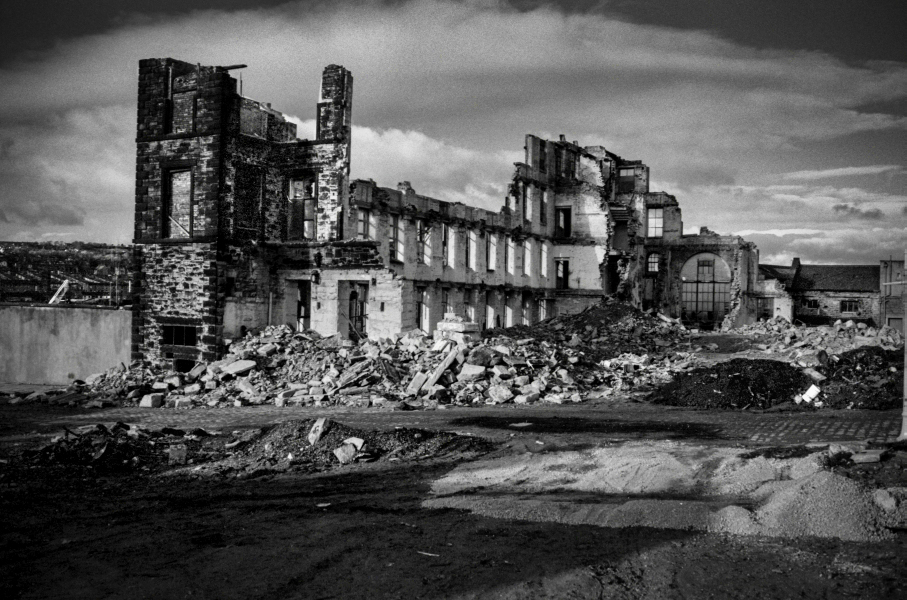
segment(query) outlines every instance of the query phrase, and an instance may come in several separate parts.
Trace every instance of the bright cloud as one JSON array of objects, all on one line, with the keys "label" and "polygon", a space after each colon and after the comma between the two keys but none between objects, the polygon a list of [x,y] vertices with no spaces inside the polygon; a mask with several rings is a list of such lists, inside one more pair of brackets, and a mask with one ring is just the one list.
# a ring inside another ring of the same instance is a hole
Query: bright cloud
[{"label": "bright cloud", "polygon": [[873,166],[849,167],[821,170],[810,170],[798,171],[784,174],[783,178],[787,179],[808,180],[826,179],[827,178],[872,175],[897,173],[898,174],[904,174],[907,170],[903,167],[899,165],[875,165]]}]

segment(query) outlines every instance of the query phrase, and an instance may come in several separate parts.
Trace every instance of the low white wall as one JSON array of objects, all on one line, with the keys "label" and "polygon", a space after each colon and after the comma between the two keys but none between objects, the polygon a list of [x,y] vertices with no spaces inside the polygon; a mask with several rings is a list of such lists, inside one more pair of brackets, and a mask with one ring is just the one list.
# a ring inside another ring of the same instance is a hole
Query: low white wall
[{"label": "low white wall", "polygon": [[128,364],[131,358],[132,313],[128,310],[114,310],[96,307],[42,306],[0,305],[0,381],[9,383],[64,384],[110,368],[121,362]]}]

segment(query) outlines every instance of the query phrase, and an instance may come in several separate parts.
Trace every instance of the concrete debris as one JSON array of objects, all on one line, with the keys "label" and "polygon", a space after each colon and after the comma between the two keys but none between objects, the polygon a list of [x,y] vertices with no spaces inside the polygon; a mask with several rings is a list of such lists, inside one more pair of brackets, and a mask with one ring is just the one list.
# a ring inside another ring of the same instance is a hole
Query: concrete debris
[{"label": "concrete debris", "polygon": [[327,419],[322,417],[316,420],[311,429],[307,437],[309,444],[313,446],[320,440],[329,426]]},{"label": "concrete debris", "polygon": [[668,381],[675,374],[697,365],[699,360],[689,351],[688,333],[679,323],[640,311],[626,304],[610,300],[579,313],[551,319],[530,327],[486,330],[481,340],[433,339],[418,330],[378,340],[346,341],[334,336],[326,339],[311,331],[296,332],[285,326],[272,326],[234,342],[222,361],[195,364],[187,373],[176,373],[149,362],[136,361],[92,377],[92,383],[73,384],[64,394],[47,394],[47,402],[77,404],[100,402],[105,406],[138,404],[149,407],[224,407],[269,404],[280,405],[380,407],[399,410],[430,409],[442,404],[467,405],[544,402],[559,403],[599,399]]},{"label": "concrete debris", "polygon": [[886,325],[877,329],[872,327],[858,328],[850,321],[843,323],[839,320],[834,325],[816,326],[796,326],[780,316],[728,331],[734,333],[759,336],[763,352],[785,358],[804,367],[824,366],[829,355],[839,354],[865,346],[877,346],[887,350],[895,350],[904,343],[904,337],[895,329]]}]

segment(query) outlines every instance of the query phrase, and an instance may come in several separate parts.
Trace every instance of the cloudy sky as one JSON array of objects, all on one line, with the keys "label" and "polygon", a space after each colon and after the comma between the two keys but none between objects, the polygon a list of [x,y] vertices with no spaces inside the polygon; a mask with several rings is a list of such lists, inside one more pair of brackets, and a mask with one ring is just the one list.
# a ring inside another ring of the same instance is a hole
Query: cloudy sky
[{"label": "cloudy sky", "polygon": [[131,242],[137,60],[165,56],[212,65],[243,63],[244,95],[268,102],[300,123],[300,136],[311,136],[320,72],[327,63],[342,64],[355,74],[352,175],[392,187],[406,178],[420,193],[490,208],[500,207],[514,161],[521,160],[524,133],[604,146],[623,157],[642,160],[652,168],[652,190],[673,193],[682,204],[687,234],[705,225],[720,233],[738,233],[759,245],[763,263],[786,264],[796,255],[806,262],[866,264],[904,253],[907,237],[907,59],[902,29],[907,14],[904,1],[764,0],[461,1],[425,0],[292,2],[227,0],[92,1],[28,0],[5,8],[0,34],[0,239]]}]

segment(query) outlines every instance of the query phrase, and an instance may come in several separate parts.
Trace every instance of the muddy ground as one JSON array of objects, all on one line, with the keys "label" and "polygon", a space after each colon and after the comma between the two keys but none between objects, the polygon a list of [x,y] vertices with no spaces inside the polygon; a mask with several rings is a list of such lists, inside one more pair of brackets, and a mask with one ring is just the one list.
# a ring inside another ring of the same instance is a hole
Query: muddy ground
[{"label": "muddy ground", "polygon": [[[478,453],[472,447],[443,456],[347,465],[322,472],[289,471],[244,478],[172,474],[162,471],[99,474],[95,469],[6,463],[0,484],[0,597],[7,598],[779,598],[895,598],[907,595],[907,577],[902,568],[907,555],[907,534],[896,531],[894,539],[869,544],[832,539],[783,539],[646,528],[609,528],[488,518],[458,510],[422,508],[432,483]],[[884,479],[886,485],[905,485],[903,464],[888,463],[842,467],[863,473],[864,480]],[[480,454],[485,459],[526,452],[520,445],[498,443]],[[587,441],[594,446],[597,434],[590,432]]]}]

